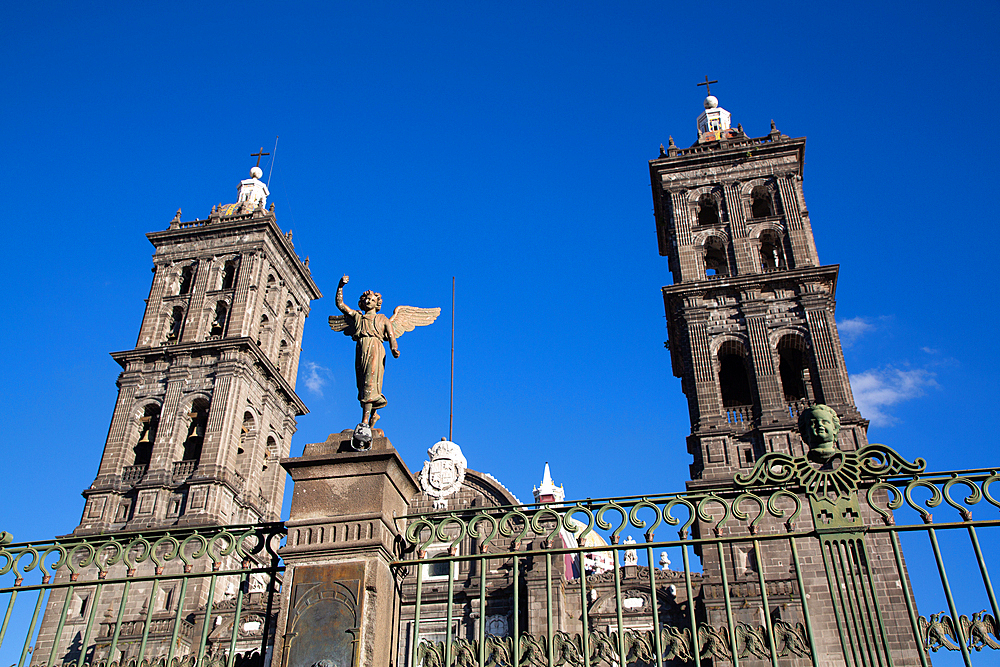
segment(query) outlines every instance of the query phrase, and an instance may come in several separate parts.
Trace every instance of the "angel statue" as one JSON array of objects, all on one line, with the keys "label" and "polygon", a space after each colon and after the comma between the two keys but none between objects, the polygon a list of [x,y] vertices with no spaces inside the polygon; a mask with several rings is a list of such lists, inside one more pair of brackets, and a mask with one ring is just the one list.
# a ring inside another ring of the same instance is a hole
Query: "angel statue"
[{"label": "angel statue", "polygon": [[420,308],[408,306],[396,306],[391,319],[379,313],[382,306],[382,294],[369,290],[364,292],[359,299],[359,312],[350,308],[343,302],[343,288],[350,280],[346,274],[341,279],[337,288],[335,302],[342,315],[328,317],[331,329],[352,337],[356,342],[356,375],[359,401],[363,410],[362,422],[357,426],[371,428],[379,418],[377,411],[388,404],[382,393],[385,358],[384,341],[388,341],[392,355],[397,359],[400,355],[396,339],[417,326],[424,326],[433,323],[440,313],[441,308]]}]

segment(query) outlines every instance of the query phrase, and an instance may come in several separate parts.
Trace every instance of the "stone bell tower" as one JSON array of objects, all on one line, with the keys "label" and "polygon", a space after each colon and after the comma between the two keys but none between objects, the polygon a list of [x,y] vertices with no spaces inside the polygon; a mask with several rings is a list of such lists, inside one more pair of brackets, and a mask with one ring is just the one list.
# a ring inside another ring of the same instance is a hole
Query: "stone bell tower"
[{"label": "stone bell tower", "polygon": [[117,381],[119,391],[97,477],[83,493],[87,502],[76,534],[185,525],[249,523],[279,520],[285,479],[279,460],[288,456],[297,418],[308,410],[294,391],[302,336],[311,301],[321,296],[307,266],[295,253],[290,232],[285,235],[277,226],[272,206],[265,209],[268,190],[258,166],[239,184],[237,203],[213,207],[208,218],[182,223],[179,209],[167,230],[146,234],[154,247],[152,284],[135,348],[111,354],[123,369]]},{"label": "stone bell tower", "polygon": [[692,456],[690,488],[722,483],[769,451],[805,454],[796,426],[798,414],[808,404],[825,403],[836,410],[841,420],[840,449],[850,451],[867,445],[866,423],[854,405],[834,316],[838,266],[820,265],[802,190],[805,138],[791,138],[779,132],[772,121],[769,134],[755,138],[730,125],[730,115],[710,93],[697,122],[697,141],[688,149],[677,148],[671,136],[668,147],[649,163],[660,255],[667,257],[674,284],[663,287],[672,369],[688,399],[691,427],[687,448]]}]

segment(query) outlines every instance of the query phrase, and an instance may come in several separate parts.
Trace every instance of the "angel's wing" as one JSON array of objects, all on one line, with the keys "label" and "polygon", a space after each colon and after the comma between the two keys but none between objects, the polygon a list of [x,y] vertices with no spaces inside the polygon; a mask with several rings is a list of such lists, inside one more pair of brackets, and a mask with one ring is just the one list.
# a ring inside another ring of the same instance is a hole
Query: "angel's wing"
[{"label": "angel's wing", "polygon": [[329,316],[328,321],[331,329],[336,332],[342,332],[347,336],[352,336],[351,326],[352,322],[344,315],[338,316]]},{"label": "angel's wing", "polygon": [[395,337],[398,338],[406,332],[411,331],[417,326],[425,326],[434,322],[441,312],[441,308],[421,308],[401,305],[396,307],[389,321],[392,326]]}]

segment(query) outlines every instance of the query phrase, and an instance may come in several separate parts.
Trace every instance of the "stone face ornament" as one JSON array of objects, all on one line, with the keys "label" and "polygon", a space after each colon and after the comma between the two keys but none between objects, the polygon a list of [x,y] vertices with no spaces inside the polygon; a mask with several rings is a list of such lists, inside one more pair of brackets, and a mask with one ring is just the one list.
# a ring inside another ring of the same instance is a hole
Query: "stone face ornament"
[{"label": "stone face ornament", "polygon": [[421,488],[426,494],[434,499],[434,508],[443,510],[446,506],[445,498],[454,494],[460,489],[465,477],[467,462],[459,446],[455,443],[443,439],[428,450],[429,461],[425,462],[424,466],[418,477]]}]

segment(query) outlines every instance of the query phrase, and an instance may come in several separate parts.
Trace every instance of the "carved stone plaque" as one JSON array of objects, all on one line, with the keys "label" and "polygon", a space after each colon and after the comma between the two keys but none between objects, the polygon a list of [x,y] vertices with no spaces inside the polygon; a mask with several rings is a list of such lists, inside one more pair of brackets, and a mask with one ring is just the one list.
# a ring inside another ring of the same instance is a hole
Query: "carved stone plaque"
[{"label": "carved stone plaque", "polygon": [[360,595],[365,565],[360,562],[298,567],[294,570],[290,605],[284,647],[283,667],[354,667],[362,608]]}]

